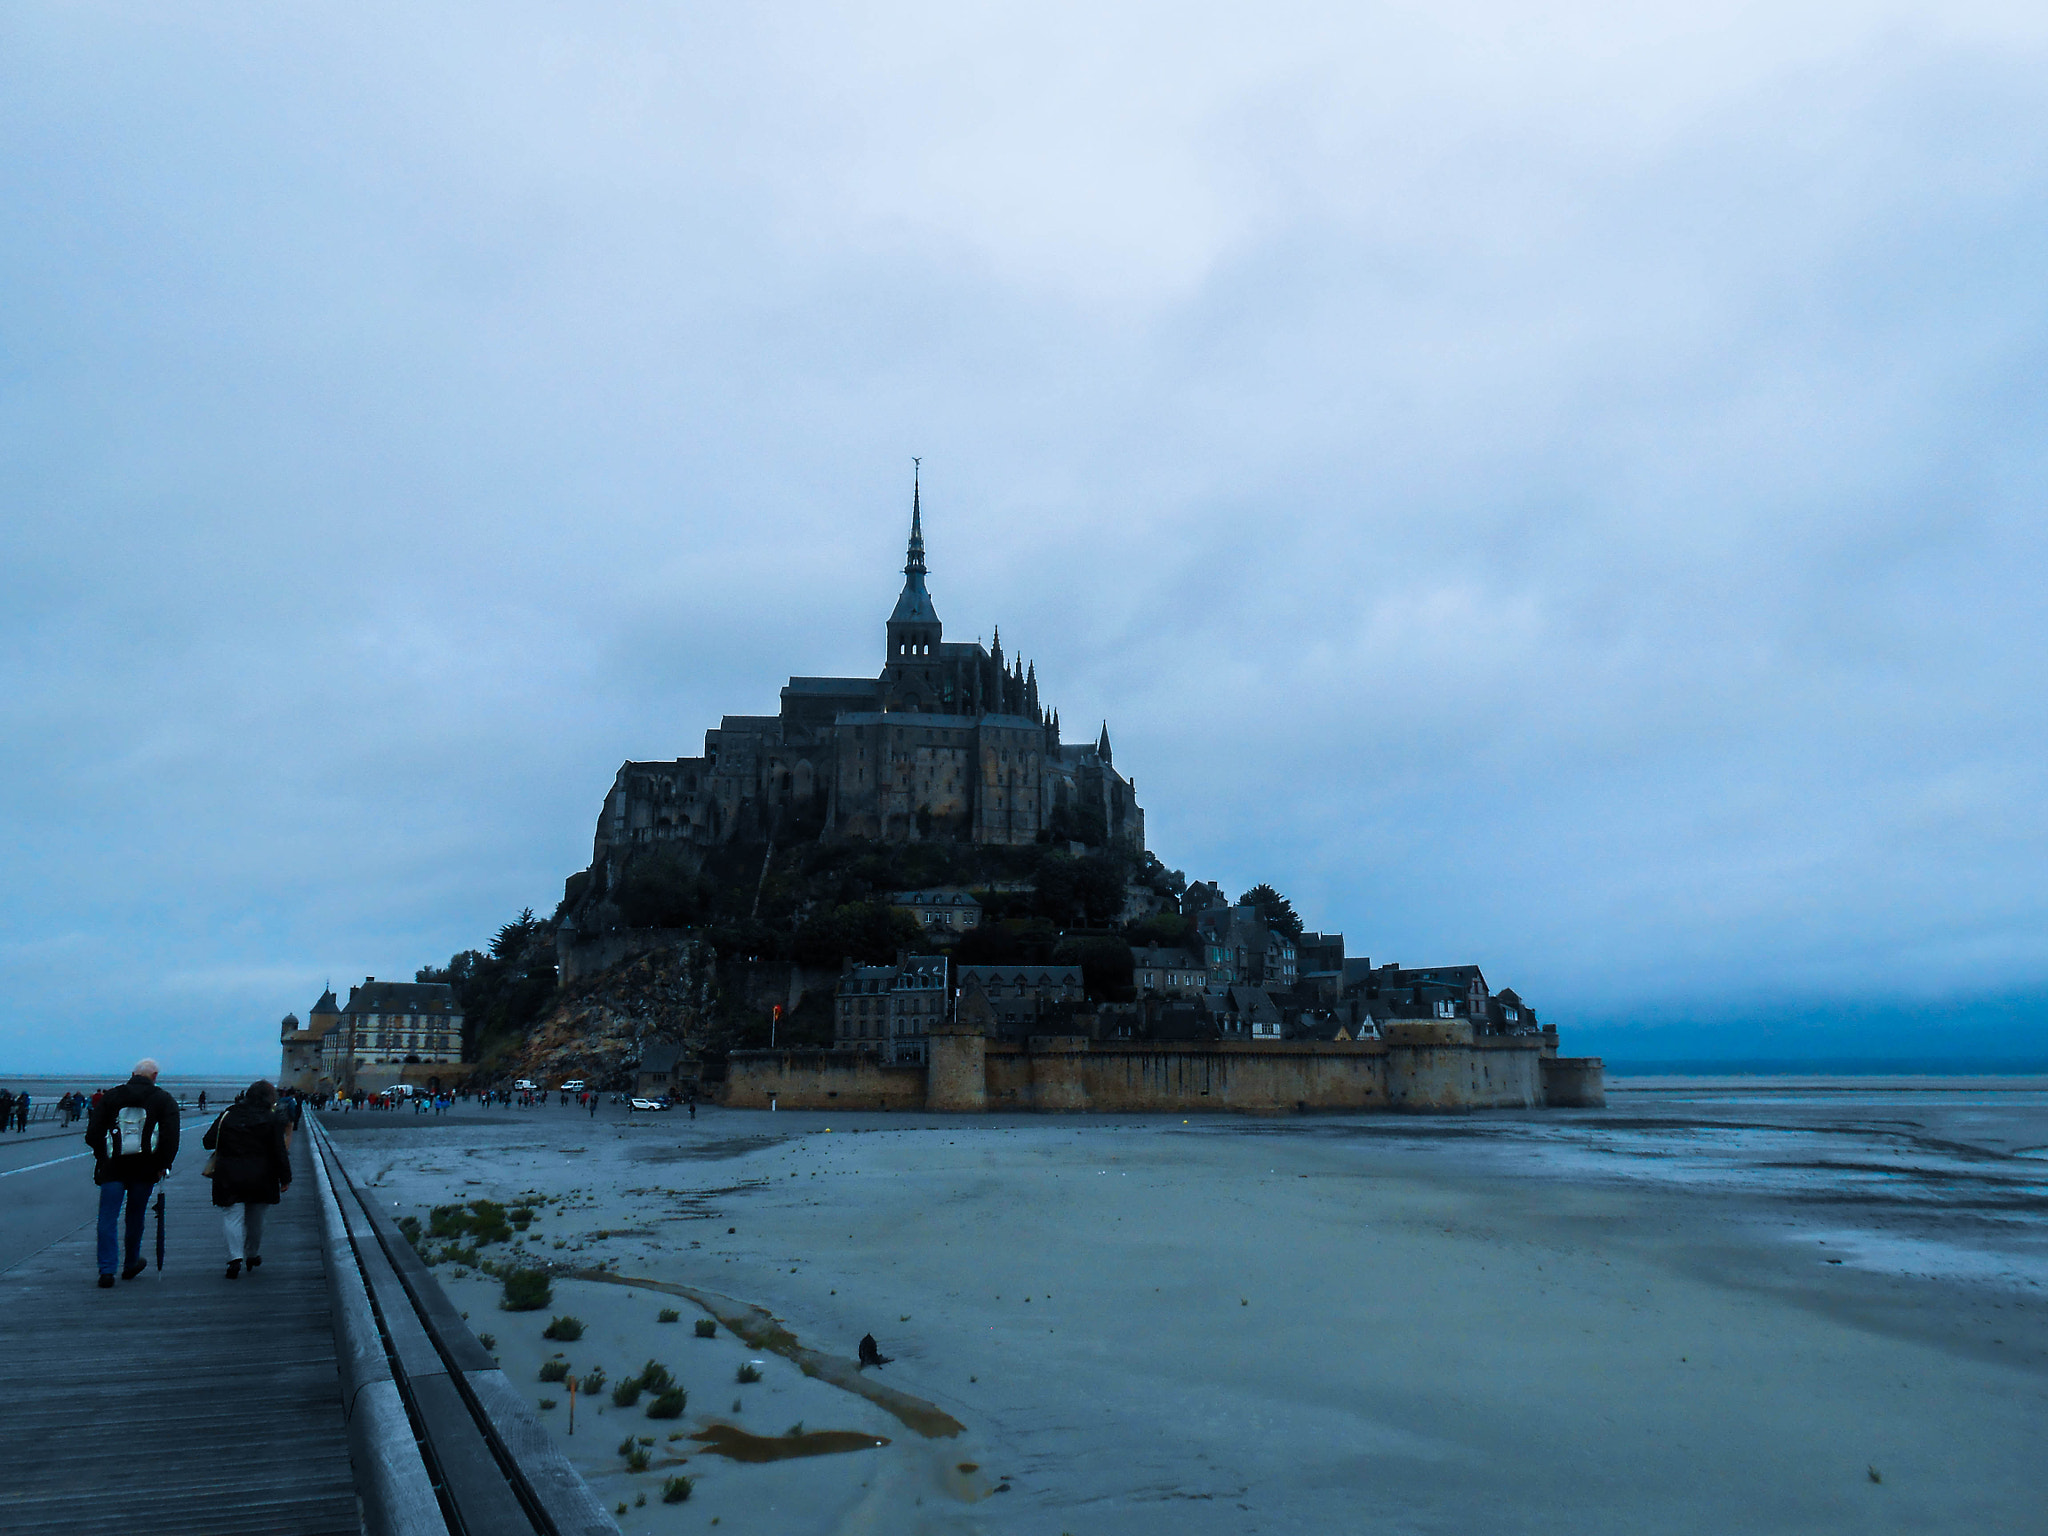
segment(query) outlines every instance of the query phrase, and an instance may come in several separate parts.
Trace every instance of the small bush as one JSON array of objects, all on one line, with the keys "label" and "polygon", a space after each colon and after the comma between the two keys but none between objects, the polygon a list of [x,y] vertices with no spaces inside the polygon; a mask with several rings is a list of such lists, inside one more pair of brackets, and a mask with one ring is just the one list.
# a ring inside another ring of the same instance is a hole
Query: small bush
[{"label": "small bush", "polygon": [[695,1324],[695,1336],[699,1338],[710,1338],[715,1336],[717,1331],[717,1325],[715,1321],[707,1318],[697,1320]]},{"label": "small bush", "polygon": [[675,1475],[665,1479],[662,1489],[662,1499],[664,1503],[678,1503],[688,1501],[693,1490],[693,1481],[689,1476]]},{"label": "small bush", "polygon": [[539,1380],[545,1382],[565,1382],[570,1374],[567,1362],[558,1359],[543,1362],[539,1369]]},{"label": "small bush", "polygon": [[680,1314],[677,1309],[669,1308],[662,1308],[658,1314],[657,1321],[661,1323],[672,1323],[680,1320]]},{"label": "small bush", "polygon": [[556,1400],[551,1398],[540,1398],[538,1405],[541,1410],[552,1410],[556,1405]]},{"label": "small bush", "polygon": [[755,1365],[750,1362],[740,1364],[736,1373],[736,1380],[741,1384],[750,1384],[759,1382],[761,1378],[761,1372]]},{"label": "small bush", "polygon": [[522,1311],[545,1309],[552,1300],[551,1282],[546,1272],[534,1269],[511,1269],[503,1274],[503,1298],[501,1305],[505,1310]]},{"label": "small bush", "polygon": [[783,1432],[785,1438],[800,1438],[804,1433],[804,1426],[802,1421],[798,1421]]},{"label": "small bush", "polygon": [[407,1241],[416,1251],[419,1249],[422,1232],[421,1225],[417,1217],[413,1215],[408,1215],[401,1218],[397,1223],[398,1228]]},{"label": "small bush", "polygon": [[674,1385],[674,1379],[666,1367],[651,1359],[646,1362],[637,1379],[641,1386],[651,1392],[661,1392]]},{"label": "small bush", "polygon": [[631,1407],[637,1403],[642,1391],[641,1385],[636,1379],[626,1378],[616,1384],[612,1390],[611,1398],[614,1405],[623,1408]]},{"label": "small bush", "polygon": [[526,1230],[534,1218],[534,1212],[530,1207],[522,1205],[512,1209],[509,1214],[509,1218],[513,1226],[522,1231]]},{"label": "small bush", "polygon": [[543,1331],[543,1336],[548,1339],[569,1342],[578,1341],[583,1335],[586,1327],[581,1320],[571,1316],[558,1316],[553,1318]]},{"label": "small bush", "polygon": [[478,1342],[487,1350],[494,1350],[496,1346],[495,1335],[487,1332],[478,1335]]},{"label": "small bush", "polygon": [[512,1234],[504,1206],[487,1200],[472,1202],[468,1226],[469,1232],[481,1243],[508,1241]]},{"label": "small bush", "polygon": [[629,1434],[622,1440],[617,1453],[623,1457],[630,1456],[635,1448],[636,1442],[634,1435]]},{"label": "small bush", "polygon": [[645,1449],[636,1446],[626,1457],[627,1469],[631,1472],[638,1473],[647,1470],[650,1462],[650,1453]]},{"label": "small bush", "polygon": [[606,1375],[602,1368],[596,1368],[584,1375],[579,1382],[578,1390],[587,1396],[594,1396],[602,1391],[606,1383]]},{"label": "small bush", "polygon": [[428,1226],[429,1235],[445,1239],[455,1239],[467,1236],[482,1244],[509,1240],[512,1234],[505,1208],[495,1202],[480,1199],[466,1207],[460,1204],[437,1206],[431,1210]]},{"label": "small bush", "polygon": [[687,1402],[687,1392],[679,1387],[671,1387],[654,1398],[647,1410],[647,1417],[655,1419],[674,1419],[681,1417]]}]

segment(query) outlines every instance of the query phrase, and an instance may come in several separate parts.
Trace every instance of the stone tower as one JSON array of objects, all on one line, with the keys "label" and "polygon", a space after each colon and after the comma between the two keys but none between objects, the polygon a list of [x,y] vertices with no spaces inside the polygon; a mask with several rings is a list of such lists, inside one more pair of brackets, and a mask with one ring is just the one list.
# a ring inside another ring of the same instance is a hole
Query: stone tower
[{"label": "stone tower", "polygon": [[921,521],[921,485],[914,482],[912,522],[904,571],[905,583],[886,627],[887,653],[880,679],[884,708],[914,711],[936,710],[950,703],[946,662],[942,660],[942,626],[925,585],[927,572]]}]

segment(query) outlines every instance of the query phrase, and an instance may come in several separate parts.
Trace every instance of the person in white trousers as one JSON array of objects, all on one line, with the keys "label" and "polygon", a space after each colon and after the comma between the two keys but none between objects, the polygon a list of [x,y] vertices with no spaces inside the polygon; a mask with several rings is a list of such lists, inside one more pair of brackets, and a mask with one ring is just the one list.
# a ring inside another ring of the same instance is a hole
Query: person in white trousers
[{"label": "person in white trousers", "polygon": [[215,1153],[212,1164],[213,1204],[223,1209],[223,1227],[228,1250],[227,1279],[238,1279],[245,1263],[252,1272],[262,1264],[261,1239],[265,1209],[277,1203],[292,1182],[290,1152],[274,1086],[266,1080],[257,1080],[231,1105],[205,1134],[204,1145]]}]

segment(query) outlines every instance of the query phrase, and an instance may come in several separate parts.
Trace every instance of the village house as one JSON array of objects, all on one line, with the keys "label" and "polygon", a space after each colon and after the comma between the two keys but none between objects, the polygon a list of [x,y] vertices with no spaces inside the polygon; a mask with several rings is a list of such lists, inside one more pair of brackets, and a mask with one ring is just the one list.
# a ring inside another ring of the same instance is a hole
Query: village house
[{"label": "village house", "polygon": [[1085,999],[1081,968],[1070,965],[993,965],[958,967],[958,992],[963,1007],[972,993],[985,1001],[993,1033],[1006,1038],[1022,1038],[1045,1031],[1037,1027],[1073,1010]]},{"label": "village house", "polygon": [[931,890],[898,892],[888,898],[889,904],[910,913],[926,930],[940,936],[957,935],[980,925],[983,909],[981,903],[964,888],[950,887]]},{"label": "village house", "polygon": [[643,1045],[633,1076],[633,1093],[637,1096],[651,1098],[676,1098],[694,1084],[687,1073],[683,1046],[672,1043],[658,1042]]},{"label": "village house", "polygon": [[464,1017],[450,984],[381,982],[370,976],[360,986],[351,987],[348,1002],[341,1008],[338,1025],[327,1032],[329,1073],[338,1085],[352,1082],[355,1068],[368,1064],[460,1064],[462,1060]]},{"label": "village house", "polygon": [[926,1059],[929,1029],[950,1017],[948,986],[949,961],[944,955],[908,956],[895,966],[846,966],[835,991],[834,1047],[869,1052],[892,1064],[922,1064]]},{"label": "village house", "polygon": [[1134,947],[1133,985],[1141,997],[1148,993],[1177,996],[1190,996],[1207,986],[1207,969],[1193,952],[1182,949],[1147,947]]}]

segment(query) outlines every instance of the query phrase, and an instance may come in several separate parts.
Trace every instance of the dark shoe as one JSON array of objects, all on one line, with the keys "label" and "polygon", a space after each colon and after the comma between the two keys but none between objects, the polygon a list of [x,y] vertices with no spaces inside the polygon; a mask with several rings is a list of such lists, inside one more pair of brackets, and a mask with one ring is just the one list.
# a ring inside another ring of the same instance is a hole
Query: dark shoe
[{"label": "dark shoe", "polygon": [[121,1273],[123,1280],[131,1280],[146,1271],[148,1266],[145,1260],[138,1258],[125,1265]]},{"label": "dark shoe", "polygon": [[113,1288],[115,1284],[115,1276],[110,1273],[104,1273],[98,1276],[98,1288]]},{"label": "dark shoe", "polygon": [[227,1264],[224,1278],[231,1280],[239,1278],[243,1261],[239,1259],[230,1259]]},{"label": "dark shoe", "polygon": [[263,1261],[259,1255],[250,1255],[247,1259],[247,1267],[252,1271],[260,1266]]}]

